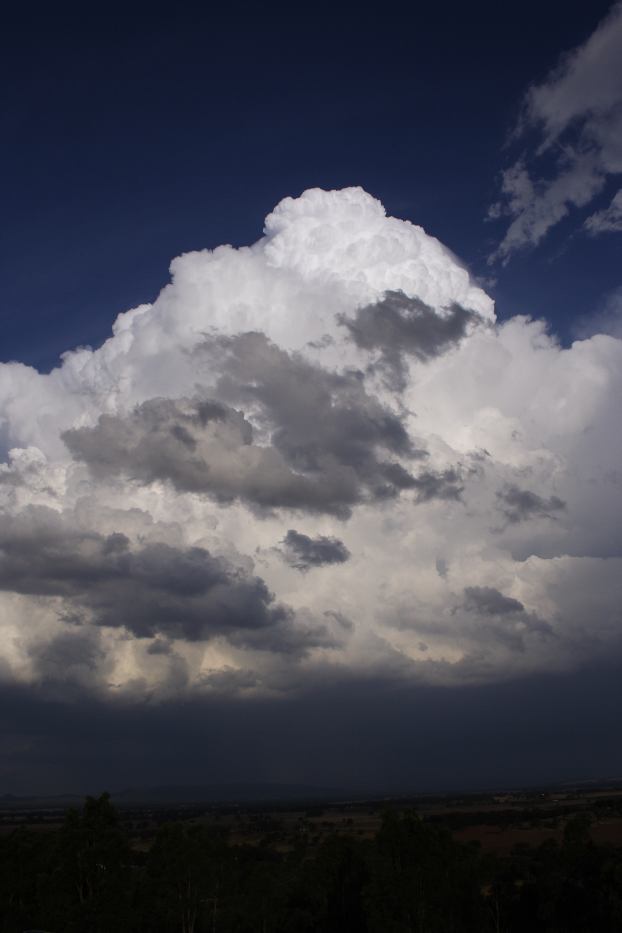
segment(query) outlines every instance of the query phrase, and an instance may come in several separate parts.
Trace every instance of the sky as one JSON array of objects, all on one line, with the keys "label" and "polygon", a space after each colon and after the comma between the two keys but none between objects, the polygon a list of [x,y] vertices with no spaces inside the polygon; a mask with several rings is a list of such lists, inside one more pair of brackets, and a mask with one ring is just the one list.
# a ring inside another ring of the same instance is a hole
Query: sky
[{"label": "sky", "polygon": [[622,442],[619,426],[622,379],[622,6],[525,3],[513,13],[486,2],[432,10],[390,3],[373,15],[359,8],[230,6],[227,11],[63,7],[9,12],[1,38],[2,198],[0,422],[0,793],[48,793],[159,784],[281,782],[377,791],[438,791],[622,777],[618,719],[622,638]]}]

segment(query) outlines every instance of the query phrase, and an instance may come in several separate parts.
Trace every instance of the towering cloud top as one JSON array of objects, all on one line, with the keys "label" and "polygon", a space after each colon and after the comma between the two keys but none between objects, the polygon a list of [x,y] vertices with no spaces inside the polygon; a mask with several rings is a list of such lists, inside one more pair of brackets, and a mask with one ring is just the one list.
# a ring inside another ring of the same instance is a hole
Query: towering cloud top
[{"label": "towering cloud top", "polygon": [[620,434],[616,431],[622,375],[622,341],[598,334],[563,351],[541,323],[522,316],[497,327],[492,302],[444,247],[418,227],[386,215],[382,204],[357,187],[338,191],[311,190],[281,202],[266,220],[264,237],[250,247],[188,253],[172,262],[172,280],[154,302],[120,315],[103,347],[70,350],[55,371],[46,375],[17,363],[0,364],[0,616],[3,677],[51,689],[161,697],[189,691],[287,695],[327,677],[376,676],[450,684],[503,679],[538,670],[568,669],[620,649]]},{"label": "towering cloud top", "polygon": [[358,187],[338,191],[308,190],[299,199],[285,198],[266,219],[265,230],[267,240],[257,245],[264,250],[269,264],[293,270],[309,283],[330,284],[346,292],[351,299],[369,302],[378,300],[386,290],[400,290],[410,297],[419,299],[439,309],[456,302],[489,318],[494,318],[492,302],[482,290],[473,285],[468,274],[439,242],[411,223],[388,217],[381,203]]}]

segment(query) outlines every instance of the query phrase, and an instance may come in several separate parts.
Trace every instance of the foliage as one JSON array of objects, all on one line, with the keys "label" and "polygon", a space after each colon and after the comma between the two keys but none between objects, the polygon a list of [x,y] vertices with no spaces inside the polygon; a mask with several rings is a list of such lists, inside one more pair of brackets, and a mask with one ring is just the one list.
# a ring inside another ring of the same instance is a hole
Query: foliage
[{"label": "foliage", "polygon": [[22,829],[0,838],[0,933],[18,933],[31,928],[67,933],[276,933],[512,933],[615,933],[622,930],[622,850],[592,843],[588,818],[582,814],[567,819],[561,845],[549,840],[536,849],[520,846],[504,859],[482,853],[477,845],[458,844],[444,825],[421,819],[416,812],[387,811],[375,838],[361,839],[349,827],[319,840],[302,831],[294,843],[283,835],[268,835],[261,845],[232,845],[221,832],[194,819],[160,825],[149,852],[134,851],[107,794],[86,800],[81,811],[69,810],[60,831],[39,832]]}]

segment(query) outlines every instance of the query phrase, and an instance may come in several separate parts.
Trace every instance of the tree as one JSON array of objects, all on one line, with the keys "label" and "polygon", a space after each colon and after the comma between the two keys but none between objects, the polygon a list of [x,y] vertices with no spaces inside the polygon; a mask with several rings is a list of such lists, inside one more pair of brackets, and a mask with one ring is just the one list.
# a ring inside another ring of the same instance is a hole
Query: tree
[{"label": "tree", "polygon": [[158,913],[179,925],[182,933],[195,933],[199,918],[209,919],[209,927],[213,932],[217,930],[219,905],[227,850],[223,835],[201,826],[186,826],[180,823],[174,823],[161,826],[149,856],[148,867],[150,886],[155,903],[159,905]]},{"label": "tree", "polygon": [[60,850],[63,879],[67,888],[69,908],[68,924],[79,927],[87,922],[92,930],[108,931],[114,923],[117,930],[122,930],[127,921],[128,905],[127,901],[130,854],[127,840],[119,824],[118,814],[111,803],[109,794],[105,793],[98,797],[87,797],[82,812],[72,808],[67,813],[61,833]]}]

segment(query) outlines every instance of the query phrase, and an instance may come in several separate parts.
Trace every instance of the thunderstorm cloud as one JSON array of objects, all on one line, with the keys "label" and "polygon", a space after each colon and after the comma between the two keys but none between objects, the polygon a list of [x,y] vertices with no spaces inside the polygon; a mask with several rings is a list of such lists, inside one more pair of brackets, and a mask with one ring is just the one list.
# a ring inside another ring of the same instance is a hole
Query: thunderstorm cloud
[{"label": "thunderstorm cloud", "polygon": [[[120,314],[107,341],[100,348],[69,350],[49,375],[15,362],[0,365],[0,670],[6,691],[35,689],[54,698],[77,695],[99,704],[217,697],[276,704],[327,689],[336,697],[361,682],[440,692],[468,685],[482,690],[556,672],[561,675],[607,663],[622,650],[621,434],[618,428],[622,378],[622,342],[614,332],[591,334],[564,350],[541,321],[518,317],[497,324],[492,302],[439,242],[409,222],[386,216],[381,204],[359,188],[309,192],[282,201],[266,220],[264,236],[250,247],[194,251],[172,261],[172,279],[155,301]],[[561,133],[542,87],[531,99],[551,143]],[[614,209],[591,222],[592,232],[617,222]],[[527,183],[517,168],[512,186]]]}]

